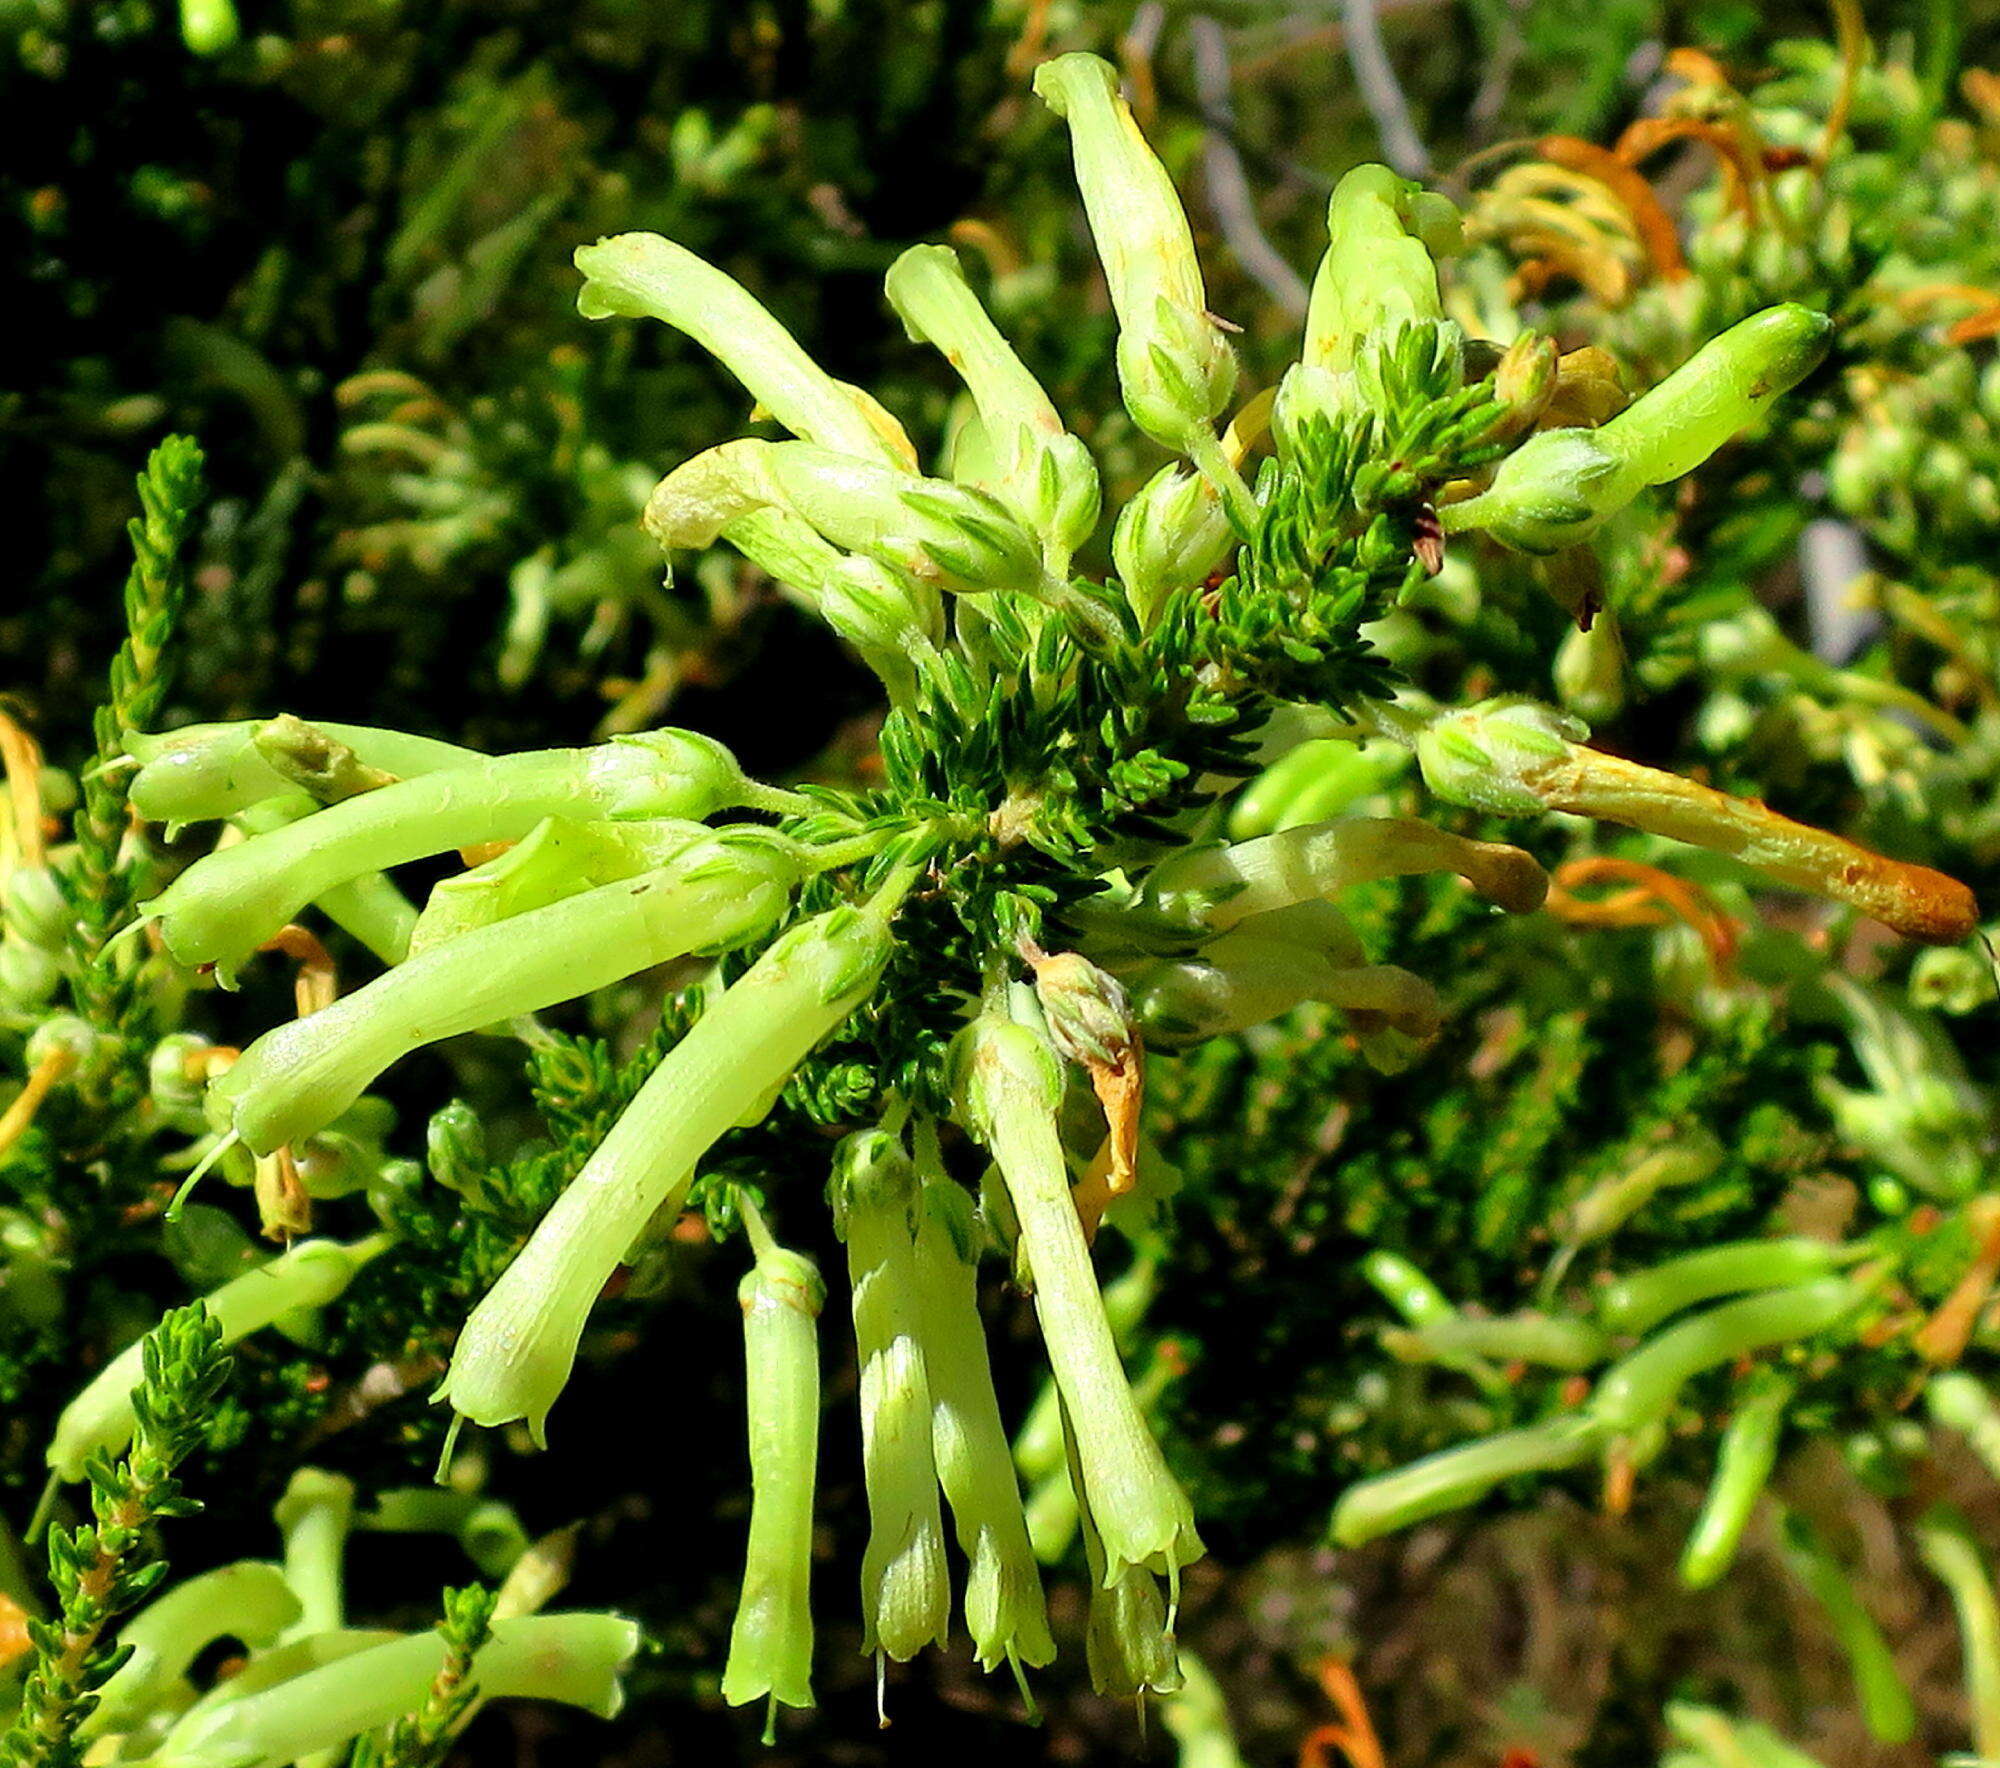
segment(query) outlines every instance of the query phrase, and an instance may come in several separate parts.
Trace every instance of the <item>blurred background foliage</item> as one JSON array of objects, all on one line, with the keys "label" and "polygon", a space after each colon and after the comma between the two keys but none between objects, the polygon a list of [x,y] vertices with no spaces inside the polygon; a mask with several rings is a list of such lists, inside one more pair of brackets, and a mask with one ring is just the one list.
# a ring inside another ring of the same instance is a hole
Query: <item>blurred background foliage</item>
[{"label": "blurred background foliage", "polygon": [[[718,555],[668,582],[635,517],[660,472],[740,427],[741,396],[665,328],[583,328],[569,253],[602,232],[660,230],[741,276],[826,364],[935,437],[950,419],[950,385],[885,312],[880,274],[910,241],[947,237],[1122,497],[1158,464],[1116,405],[1109,320],[1057,130],[1025,92],[1044,53],[1089,47],[1123,61],[1139,113],[1179,180],[1255,385],[1288,356],[1329,190],[1346,167],[1397,150],[1355,72],[1349,7],[1257,0],[1138,8],[1049,0],[241,0],[233,35],[204,4],[7,0],[0,234],[14,292],[0,350],[0,448],[18,560],[0,603],[0,685],[55,762],[77,763],[117,640],[132,473],[167,429],[202,437],[212,485],[170,719],[293,710],[519,748],[674,720],[714,732],[762,775],[865,770],[874,697],[865,673],[749,570]],[[1409,1073],[1379,1078],[1314,1014],[1158,1068],[1158,1138],[1183,1190],[1133,1346],[1218,1552],[1189,1588],[1184,1635],[1225,1691],[1247,1762],[1290,1762],[1334,1711],[1322,1664],[1353,1659],[1394,1763],[1602,1768],[1657,1759],[1669,1699],[1752,1710],[1834,1767],[1931,1761],[1964,1727],[1950,1615],[1889,1518],[1948,1490],[1994,1535],[2000,1508],[1956,1446],[1896,1473],[1900,1370],[1861,1359],[1815,1393],[1783,1491],[1855,1565],[1917,1691],[1925,1729],[1899,1750],[1861,1730],[1831,1636],[1768,1529],[1728,1587],[1694,1598],[1668,1582],[1713,1442],[1672,1445],[1630,1516],[1576,1484],[1498,1516],[1335,1557],[1319,1544],[1332,1498],[1353,1477],[1529,1413],[1540,1388],[1465,1395],[1382,1352],[1383,1306],[1354,1272],[1369,1247],[1408,1253],[1451,1295],[1503,1310],[1529,1299],[1580,1200],[1665,1145],[1706,1137],[1716,1154],[1687,1196],[1637,1220],[1620,1253],[1642,1261],[1819,1207],[1904,1218],[1917,1164],[1991,1170],[1992,1010],[1980,975],[1865,950],[1855,962],[1883,1006],[1786,982],[1811,925],[1782,923],[1729,954],[1678,928],[1499,927],[1446,890],[1405,884],[1368,895],[1371,944],[1451,986],[1452,1028]],[[2000,401],[1986,337],[1949,338],[1925,291],[2000,282],[1999,116],[1967,71],[2000,61],[2000,6],[1880,0],[1866,14],[1879,68],[1855,98],[1856,154],[1800,228],[1734,226],[1715,165],[1690,152],[1660,180],[1694,240],[1695,296],[1664,290],[1623,235],[1543,289],[1508,284],[1505,196],[1474,206],[1487,248],[1464,278],[1486,315],[1604,345],[1640,387],[1755,305],[1797,297],[1843,319],[1842,353],[1786,420],[1685,504],[1607,536],[1604,571],[1626,653],[1607,665],[1516,561],[1458,561],[1381,642],[1440,698],[1524,686],[1576,704],[1612,743],[1960,872],[1991,901]],[[659,1764],[759,1759],[752,1723],[715,1699],[744,1507],[728,1271],[695,1254],[578,1371],[557,1455],[495,1455],[494,1483],[535,1533],[582,1521],[571,1598],[639,1613],[658,1644],[617,1727],[497,1712],[472,1732],[468,1759]],[[1833,88],[1832,26],[1822,8],[1731,0],[1380,0],[1380,31],[1428,167],[1444,176],[1492,146],[1553,134],[1604,142],[1661,105],[1673,49],[1697,45],[1772,117],[1824,118]],[[304,1456],[378,1485],[421,1478],[438,1433],[421,1404],[443,1308],[387,1279],[319,1344],[257,1353],[211,1435],[204,1518],[176,1537],[182,1567],[241,1551]],[[1057,1668],[1040,1733],[957,1657],[899,1673],[889,1738],[875,1737],[869,1668],[828,1600],[824,1707],[762,1760],[1125,1761],[1141,1748],[1132,1717]],[[16,1356],[0,1444],[12,1515],[33,1499],[40,1442],[78,1367],[129,1336],[164,1293],[139,1228],[99,1249],[70,1311]],[[533,1133],[512,1065],[482,1046],[388,1086],[406,1156],[446,1097],[471,1100],[501,1155]],[[362,1535],[352,1558],[356,1600],[420,1610],[464,1568],[451,1541]],[[1842,544],[1873,571],[1861,649],[1815,628],[1810,548]],[[848,1580],[857,1551],[854,1450],[828,1431],[828,1591]],[[578,1024],[629,1050],[647,1034],[642,990],[620,989]],[[1958,733],[1886,718],[1886,689],[1921,695]],[[1179,1717],[1148,1748],[1214,1768]],[[1749,904],[1728,873],[1685,866],[1733,909]],[[1081,1629],[1075,1588],[1055,1592],[1059,1631]],[[267,977],[237,1016],[248,1026],[280,993]]]}]

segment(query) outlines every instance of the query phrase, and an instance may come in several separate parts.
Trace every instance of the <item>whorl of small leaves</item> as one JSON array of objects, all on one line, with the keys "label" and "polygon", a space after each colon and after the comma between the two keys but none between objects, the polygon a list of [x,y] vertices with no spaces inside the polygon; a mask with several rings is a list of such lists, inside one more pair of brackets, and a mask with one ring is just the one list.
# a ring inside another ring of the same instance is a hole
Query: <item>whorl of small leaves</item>
[{"label": "whorl of small leaves", "polygon": [[[112,661],[107,698],[95,711],[96,763],[84,776],[82,801],[74,821],[76,861],[68,882],[72,900],[73,997],[79,1014],[110,1034],[145,1028],[130,1025],[138,1000],[125,972],[103,955],[107,940],[128,917],[142,883],[122,853],[129,820],[125,770],[118,766],[126,731],[147,729],[160,711],[168,683],[167,658],[185,598],[187,571],[185,556],[203,494],[203,452],[190,437],[171,436],[154,449],[136,483],[142,514],[127,525],[134,556],[123,593],[128,635]],[[139,1082],[127,1076],[124,1087],[135,1093]]]},{"label": "whorl of small leaves", "polygon": [[29,1625],[34,1657],[15,1722],[0,1742],[0,1768],[80,1768],[83,1757],[76,1730],[96,1706],[100,1689],[128,1654],[102,1643],[111,1624],[154,1592],[168,1571],[151,1535],[159,1520],[195,1514],[202,1506],[183,1492],[175,1469],[199,1441],[206,1415],[224,1387],[229,1368],[218,1326],[200,1303],[169,1312],[143,1343],[143,1381],[134,1396],[134,1438],[120,1461],[100,1452],[86,1467],[94,1522],[50,1531],[49,1556],[57,1618]]},{"label": "whorl of small leaves", "polygon": [[479,1695],[471,1678],[474,1657],[490,1637],[497,1595],[481,1586],[473,1585],[443,1592],[443,1618],[437,1630],[444,1638],[447,1653],[420,1709],[396,1721],[382,1741],[368,1736],[357,1741],[348,1768],[441,1768],[456,1734]]}]

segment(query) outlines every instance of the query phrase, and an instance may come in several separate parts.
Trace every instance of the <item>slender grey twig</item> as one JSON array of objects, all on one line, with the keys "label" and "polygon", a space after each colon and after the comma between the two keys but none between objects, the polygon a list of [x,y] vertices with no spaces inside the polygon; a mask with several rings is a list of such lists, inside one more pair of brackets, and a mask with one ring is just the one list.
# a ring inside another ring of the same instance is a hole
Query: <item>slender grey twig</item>
[{"label": "slender grey twig", "polygon": [[1393,169],[1407,177],[1425,177],[1431,170],[1430,156],[1414,125],[1407,102],[1384,47],[1379,26],[1376,0],[1342,0],[1348,50],[1362,98],[1376,123],[1384,156]]},{"label": "slender grey twig", "polygon": [[1308,309],[1308,290],[1304,281],[1261,231],[1243,162],[1233,142],[1234,118],[1231,100],[1231,72],[1225,36],[1218,22],[1203,14],[1190,19],[1194,77],[1205,128],[1203,162],[1208,200],[1224,238],[1242,268],[1292,318],[1302,318]]}]

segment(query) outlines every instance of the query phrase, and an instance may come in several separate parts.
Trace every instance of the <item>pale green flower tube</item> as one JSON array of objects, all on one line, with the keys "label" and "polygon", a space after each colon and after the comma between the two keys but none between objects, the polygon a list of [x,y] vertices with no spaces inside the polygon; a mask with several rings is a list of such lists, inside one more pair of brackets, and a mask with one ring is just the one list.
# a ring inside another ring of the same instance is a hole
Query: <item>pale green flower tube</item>
[{"label": "pale green flower tube", "polygon": [[[446,1656],[445,1640],[435,1630],[367,1647],[276,1684],[230,1698],[228,1683],[178,1721],[149,1761],[149,1768],[281,1768],[379,1729],[421,1705]],[[623,1705],[619,1678],[637,1651],[641,1632],[634,1622],[609,1614],[577,1613],[499,1620],[473,1662],[470,1678],[485,1698],[537,1698],[575,1705],[607,1719]]]},{"label": "pale green flower tube", "polygon": [[272,1646],[301,1615],[301,1604],[281,1568],[267,1561],[241,1561],[222,1566],[177,1584],[118,1629],[117,1646],[132,1653],[102,1689],[99,1701],[79,1730],[84,1739],[134,1727],[153,1712],[192,1701],[195,1692],[185,1677],[197,1658],[218,1639],[234,1639],[254,1651]]},{"label": "pale green flower tube", "polygon": [[185,965],[214,964],[225,978],[307,905],[327,891],[362,875],[456,848],[522,838],[549,816],[612,819],[686,817],[698,820],[729,804],[778,809],[793,807],[791,796],[750,781],[720,743],[687,731],[661,730],[586,749],[525,752],[401,780],[205,856],[141,910],[146,918],[159,920],[168,950]]},{"label": "pale green flower tube", "polygon": [[465,934],[572,897],[599,886],[629,880],[675,861],[691,844],[712,835],[706,825],[681,819],[662,819],[639,822],[580,821],[552,816],[499,854],[433,885],[409,938],[407,955],[414,956]]},{"label": "pale green flower tube", "polygon": [[977,1239],[971,1198],[935,1166],[919,1141],[925,1172],[917,1198],[916,1276],[919,1288],[919,1323],[933,1407],[933,1446],[939,1479],[952,1509],[957,1538],[968,1565],[964,1600],[966,1620],[981,1667],[990,1670],[1003,1661],[1040,1667],[1055,1656],[1038,1570],[994,1384],[977,1299]]},{"label": "pale green flower tube", "polygon": [[871,1524],[861,1572],[863,1648],[903,1662],[949,1633],[949,1592],[933,1435],[934,1408],[921,1321],[915,1238],[916,1184],[908,1157],[894,1138],[880,1130],[850,1135],[837,1151],[831,1190],[837,1225],[847,1244],[860,1383],[864,1478]]},{"label": "pale green flower tube", "polygon": [[777,837],[746,828],[707,835],[666,866],[641,876],[608,884],[428,947],[330,1006],[265,1032],[208,1091],[207,1111],[214,1128],[233,1131],[258,1155],[304,1140],[341,1116],[391,1064],[425,1045],[593,992],[636,972],[691,952],[732,948],[761,936],[781,915],[802,872],[795,849]]},{"label": "pale green flower tube", "polygon": [[1442,320],[1443,309],[1433,252],[1455,249],[1459,235],[1459,215],[1453,203],[1377,164],[1350,169],[1336,188],[1327,206],[1328,246],[1312,285],[1301,361],[1310,368],[1339,373],[1352,367],[1356,344],[1370,332],[1399,323]]},{"label": "pale green flower tube", "polygon": [[1210,423],[1224,408],[1234,387],[1236,363],[1222,332],[1207,311],[1203,280],[1186,214],[1167,172],[1151,150],[1118,89],[1116,73],[1108,63],[1092,55],[1071,52],[1044,63],[1034,72],[1034,90],[1069,126],[1078,183],[1120,327],[1116,356],[1123,399],[1138,428],[1167,447],[1195,456],[1205,473],[1218,449]]},{"label": "pale green flower tube", "polygon": [[491,1426],[525,1418],[534,1441],[542,1444],[547,1413],[567,1381],[582,1330],[598,1295],[656,1213],[673,1210],[691,1185],[697,1164],[728,1129],[760,1122],[797,1065],[871,993],[894,948],[888,925],[911,877],[902,873],[861,909],[840,907],[788,929],[705,1013],[663,1060],[467,1322],[437,1397],[474,1422]]},{"label": "pale green flower tube", "polygon": [[1008,587],[1036,592],[1045,574],[1035,542],[1003,505],[983,492],[804,443],[770,443],[748,438],[709,449],[663,478],[648,503],[644,525],[664,548],[705,547],[754,514],[774,510],[796,516],[828,542],[918,580],[970,595]]},{"label": "pale green flower tube", "polygon": [[755,298],[732,278],[672,241],[650,233],[627,233],[576,250],[574,261],[587,280],[577,303],[584,318],[652,317],[683,331],[722,362],[782,426],[808,441],[861,458],[914,469],[916,455],[900,425],[867,392],[826,374]]},{"label": "pale green flower tube", "polygon": [[728,541],[850,644],[883,681],[893,703],[906,703],[914,693],[917,663],[932,658],[943,637],[942,599],[936,587],[907,573],[895,574],[872,559],[853,557],[837,549],[802,519],[776,507],[749,512],[731,521],[721,532]]},{"label": "pale green flower tube", "polygon": [[1072,1420],[1085,1500],[1095,1514],[1107,1555],[1106,1586],[1129,1566],[1154,1569],[1171,1577],[1203,1552],[1188,1500],[1168,1471],[1122,1368],[1073,1199],[1056,1123],[1063,1079],[1053,1052],[1034,1030],[987,1012],[961,1034],[957,1063],[966,1121],[993,1155],[1018,1219],[1021,1257],[1033,1282],[1035,1307],[1055,1379]]},{"label": "pale green flower tube", "polygon": [[1175,1630],[1177,1595],[1163,1594],[1157,1574],[1139,1565],[1113,1562],[1106,1551],[1100,1521],[1086,1493],[1074,1420],[1065,1401],[1059,1409],[1070,1486],[1078,1495],[1077,1514],[1091,1589],[1086,1625],[1086,1662],[1094,1692],[1103,1695],[1142,1698],[1147,1694],[1171,1694],[1183,1687]]},{"label": "pale green flower tube", "polygon": [[[230,723],[187,726],[161,735],[125,732],[124,751],[142,764],[129,783],[128,795],[135,811],[146,820],[176,825],[230,816],[254,803],[299,791],[299,780],[274,768],[256,738],[277,720],[250,720]],[[332,738],[368,766],[402,778],[483,761],[478,752],[448,743],[391,730],[314,720],[307,728]]]},{"label": "pale green flower tube", "polygon": [[1231,845],[1188,850],[1156,868],[1147,886],[1148,899],[1163,910],[1223,932],[1254,916],[1309,901],[1330,898],[1355,885],[1384,878],[1447,872],[1461,876],[1477,893],[1513,913],[1531,912],[1541,906],[1549,884],[1544,870],[1529,854],[1511,845],[1470,840],[1411,817],[1344,818],[1298,826]]},{"label": "pale green flower tube", "polygon": [[1604,1443],[1604,1433],[1588,1419],[1565,1417],[1458,1445],[1350,1487],[1337,1503],[1330,1528],[1335,1543],[1351,1547],[1476,1502],[1501,1481],[1524,1475],[1566,1469],[1593,1458]]},{"label": "pale green flower tube", "polygon": [[1646,488],[1684,476],[1761,417],[1772,401],[1799,383],[1825,358],[1834,330],[1828,317],[1790,303],[1753,315],[1712,340],[1677,371],[1596,431],[1567,428],[1542,431],[1530,437],[1500,463],[1489,490],[1439,511],[1446,532],[1484,529],[1505,544],[1534,554],[1554,552],[1577,544]]},{"label": "pale green flower tube", "polygon": [[812,1261],[774,1245],[753,1211],[744,1212],[756,1246],[756,1265],[738,1287],[743,1316],[752,1507],[743,1581],[722,1682],[723,1697],[732,1706],[763,1698],[797,1708],[814,1705],[811,1684],[813,1629],[810,1604],[814,1494],[820,1407],[816,1324],[826,1290]]},{"label": "pale green flower tube", "polygon": [[917,245],[904,252],[889,269],[885,285],[889,301],[913,337],[930,343],[946,356],[971,392],[992,474],[975,481],[1006,503],[1019,520],[1041,537],[1049,570],[1059,576],[1095,525],[1100,505],[1099,476],[1086,446],[1066,430],[1049,396],[1017,357],[966,282],[956,253],[942,245]]},{"label": "pale green flower tube", "polygon": [[[390,1235],[378,1234],[348,1245],[326,1240],[304,1240],[279,1257],[228,1282],[203,1299],[203,1305],[219,1325],[224,1344],[232,1344],[290,1314],[323,1306],[337,1298],[365,1265],[395,1243]],[[83,1479],[87,1459],[98,1450],[115,1455],[129,1443],[133,1426],[132,1398],[143,1376],[143,1338],[110,1361],[61,1414],[47,1451],[47,1463],[60,1481]]]}]

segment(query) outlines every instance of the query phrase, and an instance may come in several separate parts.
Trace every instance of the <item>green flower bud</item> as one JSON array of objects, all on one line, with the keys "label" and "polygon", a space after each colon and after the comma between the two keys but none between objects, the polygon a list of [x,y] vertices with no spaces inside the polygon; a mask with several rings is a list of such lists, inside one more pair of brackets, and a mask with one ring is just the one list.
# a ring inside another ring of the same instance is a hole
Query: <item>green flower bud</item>
[{"label": "green flower bud", "polygon": [[910,247],[891,267],[886,282],[887,297],[913,337],[931,343],[946,355],[971,392],[990,465],[974,482],[1004,502],[1020,522],[1041,537],[1053,571],[1059,574],[1095,526],[1101,501],[1098,473],[1086,447],[1066,431],[1051,401],[1003,338],[965,281],[956,253],[940,244]]},{"label": "green flower bud", "polygon": [[206,1134],[210,1127],[204,1112],[204,1097],[208,1076],[202,1056],[213,1047],[207,1039],[193,1033],[174,1033],[160,1040],[148,1058],[149,1098],[166,1125],[185,1134]]},{"label": "green flower bud", "polygon": [[1190,453],[1191,438],[1223,410],[1235,383],[1235,357],[1207,309],[1203,281],[1187,219],[1168,173],[1151,151],[1117,88],[1116,71],[1096,56],[1073,52],[1043,63],[1034,74],[1034,90],[1069,126],[1079,186],[1120,326],[1117,361],[1124,403],[1140,430],[1168,447]]},{"label": "green flower bud", "polygon": [[824,448],[911,470],[917,456],[900,426],[867,392],[825,374],[761,304],[729,276],[675,243],[653,234],[628,232],[576,250],[574,262],[587,279],[577,305],[585,318],[653,317],[677,328],[708,350],[752,393],[760,407],[791,433]]},{"label": "green flower bud", "polygon": [[463,1195],[472,1193],[485,1182],[488,1160],[487,1145],[482,1121],[474,1108],[462,1100],[454,1100],[431,1115],[426,1128],[426,1164],[432,1178],[453,1192]]},{"label": "green flower bud", "polygon": [[1536,433],[1501,462],[1489,491],[1440,511],[1447,533],[1484,528],[1508,546],[1535,553],[1549,553],[1577,544],[1645,489],[1684,476],[1761,417],[1770,402],[1805,378],[1823,359],[1831,342],[1832,321],[1801,306],[1781,305],[1754,316],[1713,340],[1666,380],[1597,430],[1557,429]]},{"label": "green flower bud", "polygon": [[1628,671],[1623,644],[1615,618],[1608,610],[1599,612],[1588,628],[1573,625],[1565,634],[1552,665],[1552,679],[1562,704],[1585,720],[1611,721],[1624,709],[1628,690]]},{"label": "green flower bud", "polygon": [[926,656],[943,639],[942,601],[934,586],[912,575],[894,573],[872,559],[852,557],[835,548],[803,520],[772,507],[739,516],[723,530],[723,537],[850,644],[882,679],[893,702],[905,702],[915,693],[914,659]]},{"label": "green flower bud", "polygon": [[62,981],[63,969],[61,960],[55,952],[9,934],[0,937],[0,1002],[17,1011],[32,1012],[43,1006],[52,998]]},{"label": "green flower bud", "polygon": [[69,908],[53,870],[45,865],[19,865],[7,876],[4,900],[0,902],[0,921],[8,935],[44,949],[57,950],[63,946],[71,916]]},{"label": "green flower bud", "polygon": [[1173,592],[1197,588],[1229,559],[1238,542],[1220,494],[1207,478],[1171,466],[1161,469],[1122,509],[1113,531],[1112,554],[1118,579],[1143,628],[1149,627]]}]

